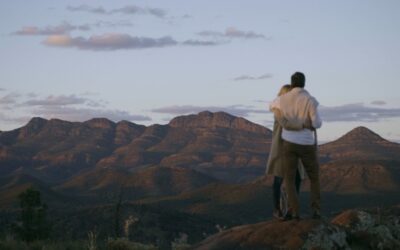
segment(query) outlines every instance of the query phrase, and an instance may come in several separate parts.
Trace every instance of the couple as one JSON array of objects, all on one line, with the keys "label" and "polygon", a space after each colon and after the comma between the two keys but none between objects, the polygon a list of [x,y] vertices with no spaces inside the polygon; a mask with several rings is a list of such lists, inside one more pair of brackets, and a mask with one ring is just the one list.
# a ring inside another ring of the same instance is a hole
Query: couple
[{"label": "couple", "polygon": [[[274,114],[275,118],[270,155],[268,160],[266,173],[274,176],[273,190],[274,216],[284,220],[299,219],[299,193],[301,180],[305,176],[304,172],[306,172],[310,180],[311,190],[311,200],[312,216],[315,220],[320,218],[320,194],[319,167],[317,155],[317,140],[315,130],[321,127],[322,123],[317,109],[318,103],[304,88],[305,84],[305,75],[300,72],[296,72],[291,77],[291,85],[284,85],[281,90],[278,96],[270,105],[270,109]],[[288,210],[285,214],[280,205],[280,193],[282,182],[284,182],[288,198]]]}]

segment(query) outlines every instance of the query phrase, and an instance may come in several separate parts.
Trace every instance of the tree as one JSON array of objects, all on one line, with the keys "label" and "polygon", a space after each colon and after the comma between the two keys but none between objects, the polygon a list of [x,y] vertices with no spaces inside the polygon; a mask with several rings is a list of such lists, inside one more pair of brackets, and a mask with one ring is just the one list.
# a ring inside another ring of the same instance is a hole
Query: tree
[{"label": "tree", "polygon": [[20,221],[16,228],[18,234],[22,240],[29,242],[39,239],[44,239],[48,237],[49,232],[49,228],[46,219],[47,205],[41,202],[41,196],[40,192],[32,187],[30,187],[23,192],[19,194],[18,198],[19,200],[21,212],[20,216]]}]

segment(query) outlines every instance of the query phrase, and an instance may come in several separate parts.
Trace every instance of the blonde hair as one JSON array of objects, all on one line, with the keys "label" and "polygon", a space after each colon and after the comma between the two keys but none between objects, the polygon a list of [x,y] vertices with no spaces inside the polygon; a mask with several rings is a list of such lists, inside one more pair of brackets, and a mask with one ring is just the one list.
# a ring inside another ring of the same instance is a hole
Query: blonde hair
[{"label": "blonde hair", "polygon": [[280,96],[290,91],[291,90],[291,86],[288,84],[286,84],[282,86],[278,94],[278,96]]}]

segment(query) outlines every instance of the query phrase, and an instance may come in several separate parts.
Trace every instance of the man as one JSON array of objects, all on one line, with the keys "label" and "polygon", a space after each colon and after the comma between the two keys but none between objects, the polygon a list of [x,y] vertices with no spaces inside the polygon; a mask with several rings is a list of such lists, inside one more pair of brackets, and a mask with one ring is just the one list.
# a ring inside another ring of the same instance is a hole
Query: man
[{"label": "man", "polygon": [[[270,105],[270,109],[279,109],[284,117],[291,122],[304,124],[304,129],[298,131],[283,129],[282,134],[283,143],[282,152],[284,168],[284,180],[290,209],[284,218],[286,220],[295,219],[299,219],[299,201],[295,186],[295,182],[296,170],[298,165],[298,161],[301,160],[310,180],[311,190],[311,205],[313,212],[312,218],[316,219],[320,219],[320,194],[319,167],[317,155],[317,142],[314,130],[321,127],[322,123],[317,108],[318,104],[317,100],[313,97],[304,89],[305,83],[305,75],[300,72],[295,72],[291,78],[291,84],[292,90],[274,100]],[[312,127],[312,129],[307,128]]]}]

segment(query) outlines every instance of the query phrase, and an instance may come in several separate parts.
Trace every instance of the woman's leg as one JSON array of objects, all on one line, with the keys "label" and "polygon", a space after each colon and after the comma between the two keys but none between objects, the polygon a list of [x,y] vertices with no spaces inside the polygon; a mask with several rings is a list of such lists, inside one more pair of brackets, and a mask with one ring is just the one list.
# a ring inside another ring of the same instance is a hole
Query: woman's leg
[{"label": "woman's leg", "polygon": [[295,180],[296,190],[296,191],[299,196],[300,191],[301,181],[302,181],[301,178],[299,170],[297,169]]},{"label": "woman's leg", "polygon": [[274,210],[280,210],[280,204],[281,186],[284,178],[277,176],[274,177],[273,186],[273,200]]}]

